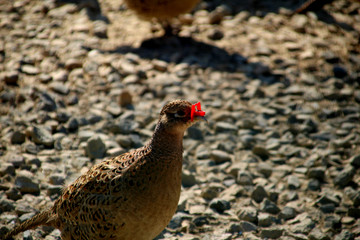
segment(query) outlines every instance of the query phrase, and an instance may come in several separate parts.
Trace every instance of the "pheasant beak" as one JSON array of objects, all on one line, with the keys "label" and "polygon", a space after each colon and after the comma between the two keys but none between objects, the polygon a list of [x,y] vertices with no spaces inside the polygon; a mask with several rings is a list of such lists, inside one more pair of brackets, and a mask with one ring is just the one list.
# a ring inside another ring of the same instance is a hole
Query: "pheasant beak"
[{"label": "pheasant beak", "polygon": [[205,116],[205,112],[201,110],[201,103],[199,102],[197,103],[192,105],[191,114],[191,121],[194,121],[194,118],[201,120],[203,120],[207,122],[207,119],[203,116]]}]

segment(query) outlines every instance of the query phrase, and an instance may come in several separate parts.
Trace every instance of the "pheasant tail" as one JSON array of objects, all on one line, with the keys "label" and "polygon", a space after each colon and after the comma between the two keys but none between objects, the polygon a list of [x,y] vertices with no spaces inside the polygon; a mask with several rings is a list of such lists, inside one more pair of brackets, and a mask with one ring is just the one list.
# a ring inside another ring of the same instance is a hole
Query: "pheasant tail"
[{"label": "pheasant tail", "polygon": [[0,238],[1,240],[5,240],[10,239],[10,237],[17,235],[19,233],[27,230],[32,229],[40,225],[47,225],[46,223],[49,221],[50,217],[50,210],[42,212],[41,212],[37,214],[33,217],[27,220],[21,224],[10,231],[3,237]]}]

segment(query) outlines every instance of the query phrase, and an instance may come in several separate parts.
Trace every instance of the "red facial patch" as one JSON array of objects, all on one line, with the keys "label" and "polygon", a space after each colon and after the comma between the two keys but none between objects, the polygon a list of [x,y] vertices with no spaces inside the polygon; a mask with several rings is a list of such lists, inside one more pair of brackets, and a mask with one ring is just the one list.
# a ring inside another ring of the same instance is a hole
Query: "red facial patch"
[{"label": "red facial patch", "polygon": [[192,105],[191,114],[191,121],[193,121],[195,115],[196,116],[204,116],[205,114],[205,112],[203,111],[201,111],[201,103],[199,102],[197,103]]}]

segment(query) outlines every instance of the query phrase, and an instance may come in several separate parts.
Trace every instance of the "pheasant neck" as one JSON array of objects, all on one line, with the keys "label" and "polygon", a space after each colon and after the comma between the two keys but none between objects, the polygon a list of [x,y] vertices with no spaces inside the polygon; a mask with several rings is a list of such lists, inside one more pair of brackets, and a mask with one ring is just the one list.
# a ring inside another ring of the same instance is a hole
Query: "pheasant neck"
[{"label": "pheasant neck", "polygon": [[169,158],[170,156],[177,157],[181,157],[182,159],[183,146],[182,142],[184,133],[182,132],[178,132],[168,131],[160,125],[156,129],[148,145],[152,150],[152,152],[158,152],[167,155]]}]

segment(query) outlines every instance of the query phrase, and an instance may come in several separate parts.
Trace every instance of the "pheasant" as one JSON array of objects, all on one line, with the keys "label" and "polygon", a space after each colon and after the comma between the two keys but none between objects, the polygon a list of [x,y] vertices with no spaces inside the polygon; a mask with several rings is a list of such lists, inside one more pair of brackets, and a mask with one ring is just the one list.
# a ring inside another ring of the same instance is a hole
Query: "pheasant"
[{"label": "pheasant", "polygon": [[2,239],[7,239],[21,232],[42,225],[51,226],[60,229],[62,240],[80,240],[113,239],[150,240],[157,236],[167,225],[176,211],[181,189],[182,156],[183,150],[182,143],[184,132],[195,123],[205,119],[205,112],[201,110],[201,103],[193,104],[183,100],[175,100],[165,105],[161,110],[159,120],[151,139],[142,147],[94,165],[90,170],[64,189],[61,195],[50,209],[39,213],[7,233]]},{"label": "pheasant", "polygon": [[140,18],[147,20],[155,19],[161,24],[165,31],[165,35],[172,35],[172,27],[170,23],[170,19],[177,17],[178,15],[186,13],[192,10],[197,4],[200,0],[124,0],[129,9],[133,10]]}]

